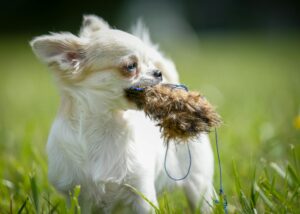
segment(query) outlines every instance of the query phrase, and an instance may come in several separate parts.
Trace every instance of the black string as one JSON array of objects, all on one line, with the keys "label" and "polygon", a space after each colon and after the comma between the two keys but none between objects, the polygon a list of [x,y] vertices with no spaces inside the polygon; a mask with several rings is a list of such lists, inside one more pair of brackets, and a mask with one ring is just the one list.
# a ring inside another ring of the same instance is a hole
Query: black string
[{"label": "black string", "polygon": [[218,161],[219,170],[220,182],[220,194],[223,193],[223,189],[222,178],[222,170],[219,151],[218,141],[218,137],[217,130],[215,127],[215,136],[216,146]]},{"label": "black string", "polygon": [[169,178],[175,181],[179,181],[183,180],[189,175],[192,163],[192,159],[190,149],[188,143],[186,143],[188,152],[189,161],[189,165],[186,173],[183,177],[179,178],[176,178],[169,174],[171,173],[168,172],[167,165],[167,158],[169,147],[169,142],[167,142],[167,146],[164,159],[164,168],[166,173]]},{"label": "black string", "polygon": [[[228,213],[227,206],[228,205],[226,197],[224,192],[222,180],[222,168],[221,163],[219,150],[218,139],[217,129],[215,127],[215,135],[216,147],[218,160],[219,170],[220,181],[220,185],[219,194],[221,198],[222,196],[224,203],[224,211],[226,214]],[[220,201],[216,201],[217,204]]]}]

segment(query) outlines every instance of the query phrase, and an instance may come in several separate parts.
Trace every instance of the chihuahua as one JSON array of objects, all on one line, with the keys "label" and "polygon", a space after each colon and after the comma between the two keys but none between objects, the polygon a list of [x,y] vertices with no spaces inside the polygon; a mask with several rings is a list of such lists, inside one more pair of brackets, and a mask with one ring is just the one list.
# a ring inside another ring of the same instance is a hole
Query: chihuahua
[{"label": "chihuahua", "polygon": [[[161,82],[178,83],[178,74],[172,61],[164,56],[149,38],[147,29],[139,22],[131,34],[112,28],[101,18],[94,15],[88,15],[83,17],[83,22],[78,36],[70,33],[53,33],[34,38],[30,43],[34,53],[41,61],[47,64],[52,72],[61,96],[60,106],[50,132],[47,145],[48,161],[48,174],[50,182],[61,192],[67,195],[78,185],[82,186],[79,201],[83,213],[89,213],[101,210],[106,213],[110,213],[116,203],[128,204],[136,213],[148,213],[154,211],[149,203],[133,192],[129,185],[137,189],[154,204],[158,206],[157,195],[163,188],[174,184],[183,188],[193,208],[199,208],[204,212],[210,212],[214,191],[212,182],[213,178],[213,155],[208,136],[204,133],[195,141],[189,143],[193,162],[190,173],[186,179],[176,182],[170,179],[164,171],[164,157],[166,149],[158,127],[141,112],[137,110],[136,106],[126,99],[124,90],[137,85],[150,86]],[[172,142],[168,151],[168,170],[170,174],[179,176],[185,173],[187,166],[184,160],[186,152],[186,147],[176,146]]]}]

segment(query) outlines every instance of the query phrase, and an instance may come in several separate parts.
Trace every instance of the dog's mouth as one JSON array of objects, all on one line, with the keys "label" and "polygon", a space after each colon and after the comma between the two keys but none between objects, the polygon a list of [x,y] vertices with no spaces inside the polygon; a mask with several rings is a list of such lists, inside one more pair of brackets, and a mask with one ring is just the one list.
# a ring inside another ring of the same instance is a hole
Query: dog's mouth
[{"label": "dog's mouth", "polygon": [[188,89],[185,85],[181,84],[174,84],[164,83],[149,81],[145,82],[139,82],[139,84],[135,84],[125,90],[125,97],[130,101],[136,104],[136,105],[139,109],[143,108],[144,102],[145,104],[145,94],[150,90],[151,92],[151,88],[156,86],[159,85],[163,86],[164,88],[168,88],[172,90],[174,89],[178,89],[188,91]]},{"label": "dog's mouth", "polygon": [[147,88],[152,87],[161,83],[161,81],[159,80],[146,79],[142,79],[142,80],[135,84],[125,89],[125,97],[130,101],[136,104],[138,108],[141,108],[143,101],[144,103],[143,97],[144,99],[144,93],[143,93],[146,89]]},{"label": "dog's mouth", "polygon": [[155,86],[156,85],[162,82],[160,80],[148,79],[141,79],[140,81],[134,84],[125,90],[139,90],[139,89],[141,90],[146,88],[147,87]]}]

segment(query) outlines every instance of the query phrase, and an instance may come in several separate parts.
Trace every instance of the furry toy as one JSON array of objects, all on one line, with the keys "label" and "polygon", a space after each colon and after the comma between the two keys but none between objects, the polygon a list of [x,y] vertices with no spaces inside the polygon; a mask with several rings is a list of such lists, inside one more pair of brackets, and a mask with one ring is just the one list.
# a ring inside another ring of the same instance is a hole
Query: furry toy
[{"label": "furry toy", "polygon": [[187,88],[183,85],[163,84],[157,84],[159,85],[144,87],[146,88],[134,87],[130,88],[125,91],[128,99],[136,104],[138,108],[143,110],[150,119],[157,121],[164,139],[167,143],[171,140],[178,142],[185,142],[198,136],[202,132],[209,132],[211,128],[219,126],[221,122],[220,116],[216,112],[213,107],[205,98],[197,92],[188,92]]}]

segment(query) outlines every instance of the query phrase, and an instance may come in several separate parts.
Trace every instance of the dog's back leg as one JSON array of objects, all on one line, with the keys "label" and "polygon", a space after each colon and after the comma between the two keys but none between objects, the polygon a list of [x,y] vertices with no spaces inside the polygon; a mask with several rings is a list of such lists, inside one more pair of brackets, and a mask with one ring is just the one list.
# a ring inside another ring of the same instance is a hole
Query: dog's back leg
[{"label": "dog's back leg", "polygon": [[200,210],[204,213],[209,213],[213,210],[211,207],[213,203],[214,192],[213,181],[213,175],[214,167],[213,154],[209,140],[207,135],[201,135],[198,142],[190,142],[189,144],[191,152],[192,162],[191,170],[189,176],[185,179],[183,183],[183,187],[190,203],[194,209],[198,208],[200,205]]}]

